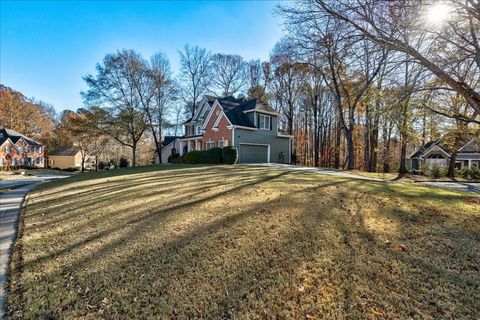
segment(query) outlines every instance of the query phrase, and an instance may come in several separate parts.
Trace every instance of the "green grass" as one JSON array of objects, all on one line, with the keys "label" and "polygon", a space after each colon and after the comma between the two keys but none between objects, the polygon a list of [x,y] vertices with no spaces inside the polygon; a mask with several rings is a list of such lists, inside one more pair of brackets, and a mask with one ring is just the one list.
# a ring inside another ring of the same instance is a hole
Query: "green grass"
[{"label": "green grass", "polygon": [[9,311],[12,318],[113,319],[189,319],[193,318],[226,319],[475,319],[480,312],[480,208],[467,194],[401,183],[374,182],[268,168],[245,166],[161,166],[84,174],[42,185],[30,195],[14,257],[12,280],[10,284]]}]

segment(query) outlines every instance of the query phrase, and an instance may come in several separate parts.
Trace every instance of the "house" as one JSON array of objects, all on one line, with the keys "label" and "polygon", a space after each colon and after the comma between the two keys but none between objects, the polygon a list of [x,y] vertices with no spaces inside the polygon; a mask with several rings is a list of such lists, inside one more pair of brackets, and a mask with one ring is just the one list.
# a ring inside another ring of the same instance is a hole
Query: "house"
[{"label": "house", "polygon": [[0,127],[0,166],[17,166],[29,168],[44,168],[45,163],[44,150],[44,146],[40,143],[33,140],[13,130],[7,129],[3,127]]},{"label": "house", "polygon": [[[67,169],[72,168],[81,169],[82,165],[82,156],[81,152],[73,149],[60,149],[55,151],[48,154],[48,165],[50,168]],[[88,170],[94,169],[96,164],[95,157],[96,156],[88,155],[85,158],[84,168]]]},{"label": "house", "polygon": [[184,123],[185,135],[179,139],[179,152],[181,156],[191,150],[207,150],[213,147],[235,146],[238,151],[238,163],[291,163],[292,136],[280,133],[278,126],[279,113],[270,107],[254,99],[248,100],[241,98],[236,99],[232,96],[221,98],[206,95],[199,104],[192,118]]},{"label": "house", "polygon": [[[173,154],[175,153],[179,153],[180,141],[179,143],[181,137],[177,136],[165,136],[161,144],[162,148],[161,154],[162,163],[166,163],[168,161],[168,157]],[[155,159],[155,163],[158,164],[158,160],[157,153],[156,150],[154,154]]]},{"label": "house", "polygon": [[[451,156],[451,152],[450,148],[439,140],[428,142],[422,146],[408,157],[407,166],[412,170],[420,170],[431,167],[435,165],[442,167],[447,167]],[[478,136],[473,138],[459,149],[458,150],[455,165],[458,169],[469,168],[480,168],[480,136]]]}]

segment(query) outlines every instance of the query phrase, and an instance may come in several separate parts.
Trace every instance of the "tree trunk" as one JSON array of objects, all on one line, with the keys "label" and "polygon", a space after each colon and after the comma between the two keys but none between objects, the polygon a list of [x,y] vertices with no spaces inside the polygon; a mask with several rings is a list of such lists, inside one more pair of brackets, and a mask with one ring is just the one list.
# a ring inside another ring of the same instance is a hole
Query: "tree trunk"
[{"label": "tree trunk", "polygon": [[402,139],[401,144],[400,164],[399,173],[401,174],[408,173],[408,170],[406,166],[406,143],[405,139]]},{"label": "tree trunk", "polygon": [[137,143],[135,140],[132,144],[131,149],[132,147],[132,167],[135,167],[136,165],[136,153]]},{"label": "tree trunk", "polygon": [[447,176],[451,178],[455,178],[455,166],[457,155],[457,149],[456,146],[452,152],[449,162],[449,164]]},{"label": "tree trunk", "polygon": [[347,170],[354,170],[355,168],[355,154],[353,136],[353,130],[349,129],[345,129],[345,135],[347,150],[348,161],[347,162]]}]

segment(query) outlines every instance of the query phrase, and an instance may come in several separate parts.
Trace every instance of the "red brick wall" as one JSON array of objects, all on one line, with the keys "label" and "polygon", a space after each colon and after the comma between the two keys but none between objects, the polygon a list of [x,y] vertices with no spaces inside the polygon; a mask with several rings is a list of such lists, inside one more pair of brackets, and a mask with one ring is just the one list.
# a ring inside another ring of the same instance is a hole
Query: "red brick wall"
[{"label": "red brick wall", "polygon": [[[33,158],[30,167],[44,167],[44,161],[43,146],[39,152],[34,152],[33,146],[28,145],[23,139],[19,139],[15,145],[8,140],[0,147],[0,156],[3,160],[3,165],[10,166],[14,164],[18,166],[22,165],[22,158],[25,158],[25,164],[27,164],[26,159]],[[43,159],[38,165],[35,160],[37,158],[41,158]],[[9,150],[8,154],[6,151],[8,146],[10,150]],[[21,149],[24,153],[19,153]]]},{"label": "red brick wall", "polygon": [[[232,136],[232,129],[228,128],[230,124],[227,119],[226,116],[218,105],[215,105],[212,115],[207,124],[205,133],[203,135],[202,147],[205,149],[206,144],[209,140],[215,142],[215,146],[218,146],[218,141],[222,140],[229,141],[224,145],[233,145],[231,140]],[[212,128],[216,121],[219,115],[221,119],[217,126],[218,130],[213,130]]]}]

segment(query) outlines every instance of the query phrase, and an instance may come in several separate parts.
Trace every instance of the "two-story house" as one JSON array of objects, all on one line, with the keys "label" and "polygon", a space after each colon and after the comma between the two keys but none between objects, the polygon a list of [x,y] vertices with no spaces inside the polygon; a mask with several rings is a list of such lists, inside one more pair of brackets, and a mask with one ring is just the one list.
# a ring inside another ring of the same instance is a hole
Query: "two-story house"
[{"label": "two-story house", "polygon": [[278,127],[278,119],[279,113],[270,107],[261,103],[255,99],[249,100],[242,98],[227,97],[221,98],[210,96],[205,96],[199,105],[193,117],[184,123],[185,135],[179,139],[179,150],[180,156],[191,150],[207,150],[213,147],[235,146],[239,154],[238,163],[291,163],[292,136],[280,133]]},{"label": "two-story house", "polygon": [[32,168],[44,168],[45,164],[44,149],[43,145],[15,131],[1,127],[0,128],[0,166],[18,166]]}]

